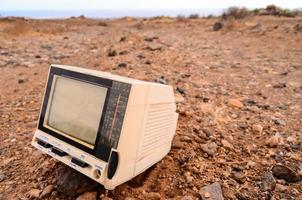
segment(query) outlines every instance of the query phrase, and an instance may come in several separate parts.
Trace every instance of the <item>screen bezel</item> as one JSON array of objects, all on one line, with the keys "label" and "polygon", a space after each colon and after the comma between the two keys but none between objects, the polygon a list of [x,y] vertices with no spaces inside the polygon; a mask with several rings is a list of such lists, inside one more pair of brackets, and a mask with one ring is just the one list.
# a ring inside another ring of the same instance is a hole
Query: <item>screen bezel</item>
[{"label": "screen bezel", "polygon": [[[46,133],[51,135],[67,143],[80,149],[101,159],[105,161],[108,161],[111,151],[111,147],[106,144],[100,144],[99,141],[103,124],[104,124],[104,120],[106,113],[112,85],[112,80],[107,79],[77,72],[51,66],[49,73],[48,80],[46,88],[42,107],[39,121],[38,128]],[[98,128],[96,140],[93,148],[90,148],[71,139],[59,133],[44,126],[44,122],[48,104],[54,79],[54,76],[61,76],[72,79],[96,85],[107,88],[107,91],[102,113],[102,114]]]}]

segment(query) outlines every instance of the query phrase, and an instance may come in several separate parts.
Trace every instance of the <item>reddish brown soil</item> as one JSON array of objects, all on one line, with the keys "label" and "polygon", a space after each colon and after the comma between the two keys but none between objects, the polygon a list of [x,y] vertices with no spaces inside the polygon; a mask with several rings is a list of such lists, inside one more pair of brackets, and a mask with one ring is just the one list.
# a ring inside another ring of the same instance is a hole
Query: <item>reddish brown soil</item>
[{"label": "reddish brown soil", "polygon": [[[28,199],[28,191],[35,189],[43,190],[47,185],[53,185],[55,189],[47,199],[76,199],[60,193],[56,190],[56,168],[62,164],[35,150],[30,144],[37,122],[49,65],[52,63],[79,66],[99,70],[143,80],[153,81],[163,76],[167,83],[173,86],[178,99],[184,100],[178,103],[179,121],[171,152],[147,173],[108,192],[108,196],[114,199],[123,199],[130,197],[137,199],[161,198],[163,199],[200,198],[199,189],[213,182],[220,182],[225,199],[302,199],[302,182],[292,183],[282,180],[273,179],[278,186],[264,190],[261,185],[266,181],[263,175],[271,172],[271,168],[277,163],[287,163],[302,164],[301,150],[302,132],[302,31],[295,27],[302,27],[302,18],[257,17],[238,21],[228,21],[222,29],[216,32],[211,29],[217,19],[178,20],[167,18],[159,18],[147,20],[140,20],[129,18],[107,21],[83,19],[53,20],[38,20],[4,19],[0,20],[0,172],[0,199]],[[201,149],[212,142],[218,147],[211,157]],[[230,105],[230,99],[240,100],[238,107]],[[108,57],[109,49],[116,50],[117,56]],[[278,140],[274,141],[268,139],[277,134]],[[105,191],[99,186],[98,197]],[[127,67],[119,67],[119,63],[125,63]],[[262,132],[256,131],[257,127],[263,128]]]}]

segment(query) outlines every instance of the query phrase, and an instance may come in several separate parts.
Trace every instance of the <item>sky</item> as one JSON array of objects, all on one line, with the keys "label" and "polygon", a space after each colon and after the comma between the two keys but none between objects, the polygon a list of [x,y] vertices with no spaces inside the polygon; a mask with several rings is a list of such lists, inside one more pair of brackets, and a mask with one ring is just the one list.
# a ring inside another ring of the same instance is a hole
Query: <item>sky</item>
[{"label": "sky", "polygon": [[140,10],[173,10],[196,9],[220,9],[227,8],[231,6],[237,6],[250,8],[254,8],[265,7],[266,5],[273,4],[284,8],[288,8],[292,9],[297,8],[302,8],[302,0],[234,0],[219,0],[213,1],[191,0],[152,0],[148,1],[144,0],[80,0],[28,0],[0,0],[0,10],[107,10],[123,10],[127,9]]}]

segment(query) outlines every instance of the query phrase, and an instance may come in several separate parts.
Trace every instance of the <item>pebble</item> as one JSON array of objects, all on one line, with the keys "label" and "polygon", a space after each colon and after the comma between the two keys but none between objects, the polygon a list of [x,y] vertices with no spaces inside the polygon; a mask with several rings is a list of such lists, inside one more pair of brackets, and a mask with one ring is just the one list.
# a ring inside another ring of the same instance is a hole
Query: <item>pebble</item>
[{"label": "pebble", "polygon": [[243,184],[246,180],[245,174],[241,171],[233,171],[232,174],[232,178],[238,182],[238,183]]},{"label": "pebble", "polygon": [[118,66],[119,68],[123,68],[127,67],[127,64],[125,63],[119,63]]},{"label": "pebble", "polygon": [[37,189],[34,189],[30,190],[27,194],[30,196],[28,197],[35,198],[39,198],[41,191],[42,190]]},{"label": "pebble", "polygon": [[273,88],[285,88],[287,86],[286,83],[280,83],[273,85]]},{"label": "pebble", "polygon": [[112,49],[109,49],[108,53],[108,57],[113,57],[117,55],[117,51]]},{"label": "pebble", "polygon": [[26,78],[19,78],[18,81],[19,84],[25,83],[27,80]]},{"label": "pebble", "polygon": [[273,148],[277,147],[279,145],[281,138],[279,134],[278,133],[268,139],[265,143],[268,147]]},{"label": "pebble", "polygon": [[165,80],[163,76],[159,78],[154,81],[161,84],[165,84],[166,86],[167,82],[166,80]]},{"label": "pebble", "polygon": [[272,174],[273,173],[267,172],[262,175],[262,179],[260,185],[260,190],[264,192],[267,191],[272,191],[274,190],[276,186],[276,182]]},{"label": "pebble", "polygon": [[185,172],[185,174],[184,175],[187,182],[187,183],[191,183],[194,179],[191,175],[191,173],[189,172]]},{"label": "pebble", "polygon": [[152,200],[160,200],[161,199],[161,195],[159,193],[155,192],[145,192],[143,195],[145,199]]},{"label": "pebble", "polygon": [[78,196],[76,200],[96,200],[97,193],[95,192],[85,192],[85,193],[81,195],[79,197]]},{"label": "pebble", "polygon": [[47,186],[43,189],[43,190],[41,194],[41,198],[42,198],[46,197],[50,195],[54,188],[54,186],[53,185],[49,185]]},{"label": "pebble", "polygon": [[194,199],[190,196],[186,196],[188,195],[181,197],[180,200],[192,200]]},{"label": "pebble", "polygon": [[237,99],[230,99],[228,102],[228,106],[231,107],[238,108],[242,108],[243,106],[242,102]]},{"label": "pebble", "polygon": [[184,145],[182,142],[178,141],[176,143],[175,141],[172,145],[173,148],[176,149],[181,149],[185,146]]},{"label": "pebble", "polygon": [[218,146],[217,145],[215,142],[209,142],[211,143],[201,144],[200,146],[202,151],[209,155],[210,156],[214,156],[216,154]]},{"label": "pebble", "polygon": [[252,168],[256,166],[256,163],[250,160],[249,160],[247,164],[247,167],[251,169]]},{"label": "pebble", "polygon": [[276,125],[280,125],[285,126],[286,124],[287,123],[283,120],[278,118],[273,118],[272,120]]},{"label": "pebble", "polygon": [[261,134],[263,131],[263,127],[259,124],[254,124],[252,127],[253,132],[256,133]]},{"label": "pebble", "polygon": [[6,175],[5,174],[0,174],[0,181],[1,183],[4,179],[5,181]]},{"label": "pebble", "polygon": [[161,46],[158,44],[151,44],[145,48],[147,49],[145,50],[154,51],[158,51],[162,50],[162,46]]},{"label": "pebble", "polygon": [[284,192],[288,190],[288,187],[284,185],[277,183],[275,189],[275,191],[280,192]]},{"label": "pebble", "polygon": [[221,142],[223,147],[229,150],[235,149],[234,148],[234,146],[226,140],[224,138]]},{"label": "pebble", "polygon": [[208,185],[200,189],[199,193],[201,196],[202,200],[222,200],[224,199],[222,193],[221,187],[219,183],[217,182],[214,183],[209,185]]}]

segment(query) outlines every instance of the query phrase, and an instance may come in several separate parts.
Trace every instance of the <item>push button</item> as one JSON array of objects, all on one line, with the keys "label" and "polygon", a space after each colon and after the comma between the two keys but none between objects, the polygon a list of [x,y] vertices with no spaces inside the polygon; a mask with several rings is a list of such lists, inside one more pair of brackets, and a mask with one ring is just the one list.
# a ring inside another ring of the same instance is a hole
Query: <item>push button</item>
[{"label": "push button", "polygon": [[41,140],[38,140],[37,142],[39,145],[45,147],[43,148],[48,148],[52,147],[52,145]]},{"label": "push button", "polygon": [[73,163],[83,168],[90,166],[89,165],[88,163],[87,165],[87,163],[80,160],[76,158],[72,158],[71,161]]},{"label": "push button", "polygon": [[67,154],[67,153],[57,148],[53,147],[51,151],[53,153],[61,157],[68,155]]}]

